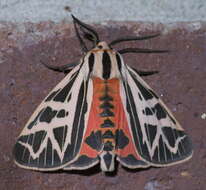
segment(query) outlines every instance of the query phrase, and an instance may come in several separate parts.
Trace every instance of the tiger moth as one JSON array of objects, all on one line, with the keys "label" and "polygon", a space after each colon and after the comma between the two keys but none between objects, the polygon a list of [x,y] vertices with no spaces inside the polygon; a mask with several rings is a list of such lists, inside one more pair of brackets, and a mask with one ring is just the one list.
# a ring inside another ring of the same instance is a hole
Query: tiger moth
[{"label": "tiger moth", "polygon": [[[78,63],[74,63],[58,67],[44,64],[48,68],[52,70],[66,73],[65,77],[49,94],[38,107],[29,120],[18,138],[14,148],[15,163],[22,168],[44,171],[49,171],[61,169],[68,170],[83,170],[99,164],[102,171],[107,172],[115,171],[115,161],[117,160],[122,166],[133,169],[138,168],[145,168],[150,166],[159,167],[168,166],[184,162],[192,157],[192,144],[189,138],[175,118],[162,101],[145,82],[141,77],[156,73],[156,71],[141,71],[133,68],[124,63],[122,54],[129,53],[161,53],[167,51],[136,48],[128,48],[120,50],[113,50],[112,46],[125,41],[140,40],[144,40],[156,37],[160,34],[141,37],[128,37],[115,40],[108,44],[104,41],[100,41],[97,32],[88,25],[80,21],[72,15],[75,30],[84,54],[83,58]],[[92,44],[92,48],[88,48],[86,40]]]}]

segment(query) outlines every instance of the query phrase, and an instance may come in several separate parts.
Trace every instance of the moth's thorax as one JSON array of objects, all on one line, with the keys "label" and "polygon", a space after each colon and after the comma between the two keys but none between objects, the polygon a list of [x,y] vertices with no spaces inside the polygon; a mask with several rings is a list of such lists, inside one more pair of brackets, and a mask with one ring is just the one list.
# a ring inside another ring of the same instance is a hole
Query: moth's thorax
[{"label": "moth's thorax", "polygon": [[117,52],[109,47],[106,42],[99,42],[95,48],[88,52],[87,56],[86,56],[91,76],[96,77],[107,80],[107,79],[118,78],[120,77],[120,73],[119,69],[121,64],[121,60],[119,56],[120,56]]}]

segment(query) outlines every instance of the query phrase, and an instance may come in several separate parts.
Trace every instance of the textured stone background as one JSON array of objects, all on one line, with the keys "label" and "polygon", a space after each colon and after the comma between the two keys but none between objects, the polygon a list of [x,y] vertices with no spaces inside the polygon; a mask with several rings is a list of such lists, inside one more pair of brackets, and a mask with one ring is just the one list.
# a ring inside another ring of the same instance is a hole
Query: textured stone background
[{"label": "textured stone background", "polygon": [[[103,21],[114,20],[123,21],[127,20],[134,21],[147,21],[166,22],[189,21],[206,20],[206,1],[204,0],[159,0],[125,0],[127,1],[119,0],[74,0],[45,0],[0,0],[0,21],[25,22],[38,22],[50,20],[57,22],[62,21],[62,19],[71,20],[68,16],[68,12],[72,12],[74,14],[79,16],[77,17],[86,21],[98,23]],[[67,12],[61,10],[66,6],[68,7]]]},{"label": "textured stone background", "polygon": [[[194,157],[189,161],[180,165],[164,168],[153,168],[133,171],[126,170],[119,166],[117,173],[110,176],[105,176],[97,167],[83,172],[58,172],[46,173],[30,171],[18,168],[13,162],[12,149],[16,139],[26,122],[36,107],[48,93],[65,75],[59,74],[48,70],[41,65],[39,59],[54,65],[62,65],[79,59],[81,55],[78,42],[75,36],[72,24],[63,20],[55,23],[48,18],[48,21],[43,21],[27,22],[22,18],[19,22],[15,22],[2,19],[2,11],[0,11],[0,17],[2,21],[0,24],[0,104],[1,108],[0,123],[0,189],[5,190],[15,189],[20,190],[34,190],[38,189],[49,190],[97,190],[108,190],[113,189],[128,190],[132,189],[145,190],[205,190],[206,168],[206,120],[202,119],[201,115],[206,112],[206,53],[206,25],[204,21],[182,22],[175,22],[168,24],[158,24],[161,22],[138,22],[138,19],[132,22],[126,21],[112,21],[97,25],[93,25],[97,30],[103,40],[109,41],[120,36],[137,35],[144,35],[159,32],[163,35],[157,38],[143,42],[125,43],[116,48],[136,46],[139,47],[159,49],[169,49],[171,52],[167,54],[144,54],[124,55],[125,62],[137,68],[144,70],[160,70],[159,74],[144,78],[149,84],[161,97],[164,101],[173,112],[193,141],[194,147]],[[58,12],[65,12],[64,8],[61,6]],[[15,11],[10,11],[10,15],[16,15]],[[27,17],[27,13],[25,13],[23,18]],[[2,6],[4,1],[1,1],[0,6]],[[95,9],[93,13],[88,13],[95,15]]]}]

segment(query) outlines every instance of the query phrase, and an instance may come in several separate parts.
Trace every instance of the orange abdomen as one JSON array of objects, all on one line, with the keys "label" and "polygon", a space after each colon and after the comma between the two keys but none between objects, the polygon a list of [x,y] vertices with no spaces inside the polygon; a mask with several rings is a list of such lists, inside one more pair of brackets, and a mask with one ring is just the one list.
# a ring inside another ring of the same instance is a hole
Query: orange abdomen
[{"label": "orange abdomen", "polygon": [[135,150],[132,140],[131,134],[129,130],[128,124],[125,113],[123,107],[120,95],[120,84],[119,79],[115,78],[108,80],[103,80],[99,78],[93,78],[93,98],[91,107],[86,131],[84,137],[83,143],[80,154],[95,158],[103,152],[106,151],[118,156],[125,157],[130,154],[134,155],[138,160],[139,157]]}]

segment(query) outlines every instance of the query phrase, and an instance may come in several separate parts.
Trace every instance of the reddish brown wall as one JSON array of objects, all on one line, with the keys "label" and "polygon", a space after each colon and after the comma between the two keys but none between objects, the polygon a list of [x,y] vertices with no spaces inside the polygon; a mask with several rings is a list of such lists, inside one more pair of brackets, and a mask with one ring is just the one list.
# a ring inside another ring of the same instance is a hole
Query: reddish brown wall
[{"label": "reddish brown wall", "polygon": [[25,123],[36,107],[48,93],[65,75],[59,74],[48,70],[41,65],[39,60],[53,64],[58,65],[69,63],[78,60],[81,56],[78,42],[74,34],[73,28],[70,24],[62,23],[57,25],[48,22],[34,25],[30,23],[19,26],[3,23],[3,27],[0,28],[0,104],[1,108],[0,121],[0,189],[5,190],[15,189],[26,190],[45,189],[54,190],[59,189],[80,190],[113,189],[124,190],[128,189],[163,190],[205,190],[206,168],[206,120],[201,119],[201,114],[206,112],[206,28],[204,24],[199,29],[191,30],[188,23],[181,23],[173,27],[158,25],[139,23],[110,23],[106,26],[95,26],[104,40],[109,41],[118,37],[128,35],[145,34],[149,34],[157,32],[163,32],[161,37],[143,42],[122,44],[122,47],[128,47],[132,46],[159,49],[168,49],[172,51],[167,54],[140,55],[135,54],[125,56],[125,62],[137,68],[144,70],[160,70],[159,74],[144,78],[154,90],[160,95],[164,101],[173,112],[193,141],[194,147],[194,155],[192,159],[186,163],[166,168],[152,168],[145,170],[139,170],[134,172],[123,169],[119,166],[117,174],[112,176],[106,176],[97,168],[83,172],[71,172],[45,173],[29,171],[19,168],[13,163],[12,148],[18,135],[22,129]]}]

